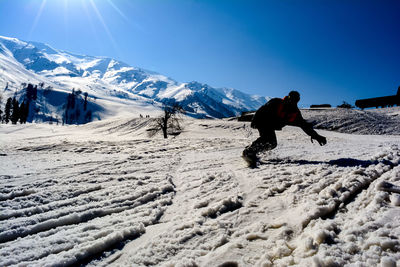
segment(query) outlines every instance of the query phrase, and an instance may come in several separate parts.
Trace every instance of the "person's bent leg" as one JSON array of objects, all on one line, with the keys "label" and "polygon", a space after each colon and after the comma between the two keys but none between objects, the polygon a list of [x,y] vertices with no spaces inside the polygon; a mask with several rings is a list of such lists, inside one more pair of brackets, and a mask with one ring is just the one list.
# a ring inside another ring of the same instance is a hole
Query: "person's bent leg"
[{"label": "person's bent leg", "polygon": [[258,147],[257,152],[263,152],[267,151],[272,150],[277,147],[277,140],[275,132],[275,130],[271,129],[266,129],[262,130],[258,130],[260,131],[260,139],[262,136],[262,140],[259,141],[257,145]]},{"label": "person's bent leg", "polygon": [[271,129],[259,129],[260,136],[257,140],[253,142],[251,146],[256,153],[261,152],[267,151],[276,148],[277,144],[276,133],[275,135],[275,130]]},{"label": "person's bent leg", "polygon": [[257,153],[266,151],[274,149],[277,145],[277,141],[275,131],[272,129],[259,129],[260,137],[253,142],[250,146],[246,147],[243,153],[244,156],[253,157],[257,158],[256,157]]}]

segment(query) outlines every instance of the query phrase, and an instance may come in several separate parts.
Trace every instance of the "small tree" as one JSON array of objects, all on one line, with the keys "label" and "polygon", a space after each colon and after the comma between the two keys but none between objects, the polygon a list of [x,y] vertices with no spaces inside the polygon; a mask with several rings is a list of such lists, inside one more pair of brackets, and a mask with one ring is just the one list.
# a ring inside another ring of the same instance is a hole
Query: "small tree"
[{"label": "small tree", "polygon": [[5,106],[5,111],[4,118],[3,118],[5,123],[7,124],[10,120],[11,116],[12,102],[12,98],[8,98]]},{"label": "small tree", "polygon": [[89,109],[86,113],[85,118],[85,122],[89,122],[92,121],[92,111],[90,110]]},{"label": "small tree", "polygon": [[29,102],[22,102],[20,106],[20,122],[21,124],[25,124],[27,121],[29,114]]},{"label": "small tree", "polygon": [[84,94],[84,105],[83,110],[86,111],[87,109],[88,100],[87,102],[88,94],[86,91]]},{"label": "small tree", "polygon": [[37,100],[38,90],[37,85],[35,85],[33,89],[33,100]]},{"label": "small tree", "polygon": [[156,117],[148,130],[150,137],[152,137],[158,133],[158,132],[162,131],[164,138],[166,138],[170,135],[177,135],[181,133],[183,129],[180,123],[182,119],[180,115],[184,113],[183,108],[176,104],[170,105],[165,104],[163,107],[163,115],[157,118]]},{"label": "small tree", "polygon": [[[26,88],[26,97],[28,101],[30,101],[34,99],[35,98],[35,90],[33,85],[29,83]],[[36,98],[37,96],[36,94]],[[37,91],[36,93],[37,94]]]},{"label": "small tree", "polygon": [[76,90],[72,89],[72,93],[68,94],[67,98],[67,102],[65,106],[65,110],[63,122],[64,120],[65,124],[72,124],[74,121],[75,120],[73,111],[75,108],[75,104],[76,100],[75,91]]},{"label": "small tree", "polygon": [[14,97],[12,101],[12,111],[11,118],[12,124],[16,124],[20,118],[20,109],[19,104],[16,98]]}]

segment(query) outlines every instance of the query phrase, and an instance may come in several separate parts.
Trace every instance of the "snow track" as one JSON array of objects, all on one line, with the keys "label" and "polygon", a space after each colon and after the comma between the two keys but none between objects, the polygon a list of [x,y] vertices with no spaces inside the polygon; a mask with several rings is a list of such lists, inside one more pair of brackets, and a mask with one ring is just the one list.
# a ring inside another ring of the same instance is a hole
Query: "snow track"
[{"label": "snow track", "polygon": [[[47,165],[32,166],[24,162],[25,174],[2,176],[1,182],[0,251],[0,265],[24,264],[57,265],[77,264],[122,242],[139,236],[145,232],[145,227],[157,223],[167,206],[171,204],[174,193],[174,189],[167,177],[167,173],[174,164],[174,154],[165,153],[171,162],[157,160],[164,154],[159,151],[146,151],[147,155],[141,157],[145,165],[138,166],[135,162],[139,157],[135,157],[135,153],[142,154],[140,150],[130,155],[132,147],[136,147],[135,143],[123,144],[96,142],[89,144],[63,142],[58,144],[21,147],[13,153],[19,157],[23,152],[25,157],[34,158],[31,164],[53,157],[60,164],[51,166]],[[31,254],[26,252],[26,247],[35,247]],[[69,160],[73,159],[75,163],[65,164],[64,157]],[[124,153],[123,157],[115,157],[115,153]],[[12,160],[13,155],[12,151],[6,159]],[[98,162],[99,157],[104,160]],[[146,173],[152,173],[151,177]]]}]

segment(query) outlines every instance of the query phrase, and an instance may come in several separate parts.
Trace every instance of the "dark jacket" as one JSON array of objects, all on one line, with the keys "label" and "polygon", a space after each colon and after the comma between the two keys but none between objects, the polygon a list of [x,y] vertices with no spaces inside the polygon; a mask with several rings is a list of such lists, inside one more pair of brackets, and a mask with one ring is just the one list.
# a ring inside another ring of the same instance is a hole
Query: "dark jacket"
[{"label": "dark jacket", "polygon": [[251,125],[252,128],[256,128],[260,130],[264,129],[268,129],[281,130],[284,126],[288,125],[300,127],[307,134],[312,137],[319,136],[313,129],[312,125],[304,120],[296,104],[290,104],[290,103],[279,98],[273,98],[264,105],[257,110],[252,120]]}]

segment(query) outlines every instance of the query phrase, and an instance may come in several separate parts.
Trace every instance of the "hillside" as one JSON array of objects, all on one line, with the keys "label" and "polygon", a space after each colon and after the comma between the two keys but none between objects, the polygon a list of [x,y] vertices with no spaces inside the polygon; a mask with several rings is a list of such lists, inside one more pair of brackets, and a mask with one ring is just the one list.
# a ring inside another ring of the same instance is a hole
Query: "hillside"
[{"label": "hillside", "polygon": [[[0,37],[0,87],[5,88],[6,97],[12,96],[17,91],[23,90],[22,83],[31,83],[35,85],[44,83],[46,87],[50,86],[55,91],[66,94],[71,93],[72,89],[87,92],[91,98],[96,99],[101,108],[93,111],[98,118],[106,118],[112,116],[121,115],[121,112],[135,114],[158,111],[163,104],[179,103],[184,108],[189,116],[200,118],[219,118],[236,116],[243,111],[256,109],[266,102],[266,98],[247,94],[231,88],[214,88],[208,85],[195,82],[182,83],[157,73],[139,68],[130,66],[126,63],[109,58],[92,56],[78,55],[69,52],[58,50],[42,43],[21,41],[15,38]],[[52,105],[49,109],[56,111],[63,108]],[[47,98],[41,105],[48,105]],[[61,117],[62,113],[58,111],[58,115],[53,116]]]},{"label": "hillside", "polygon": [[364,134],[373,135],[400,135],[400,107],[393,107],[390,108],[362,110],[335,108],[322,110],[314,109],[303,109],[302,112],[304,118],[313,124],[315,128],[346,133]]}]

